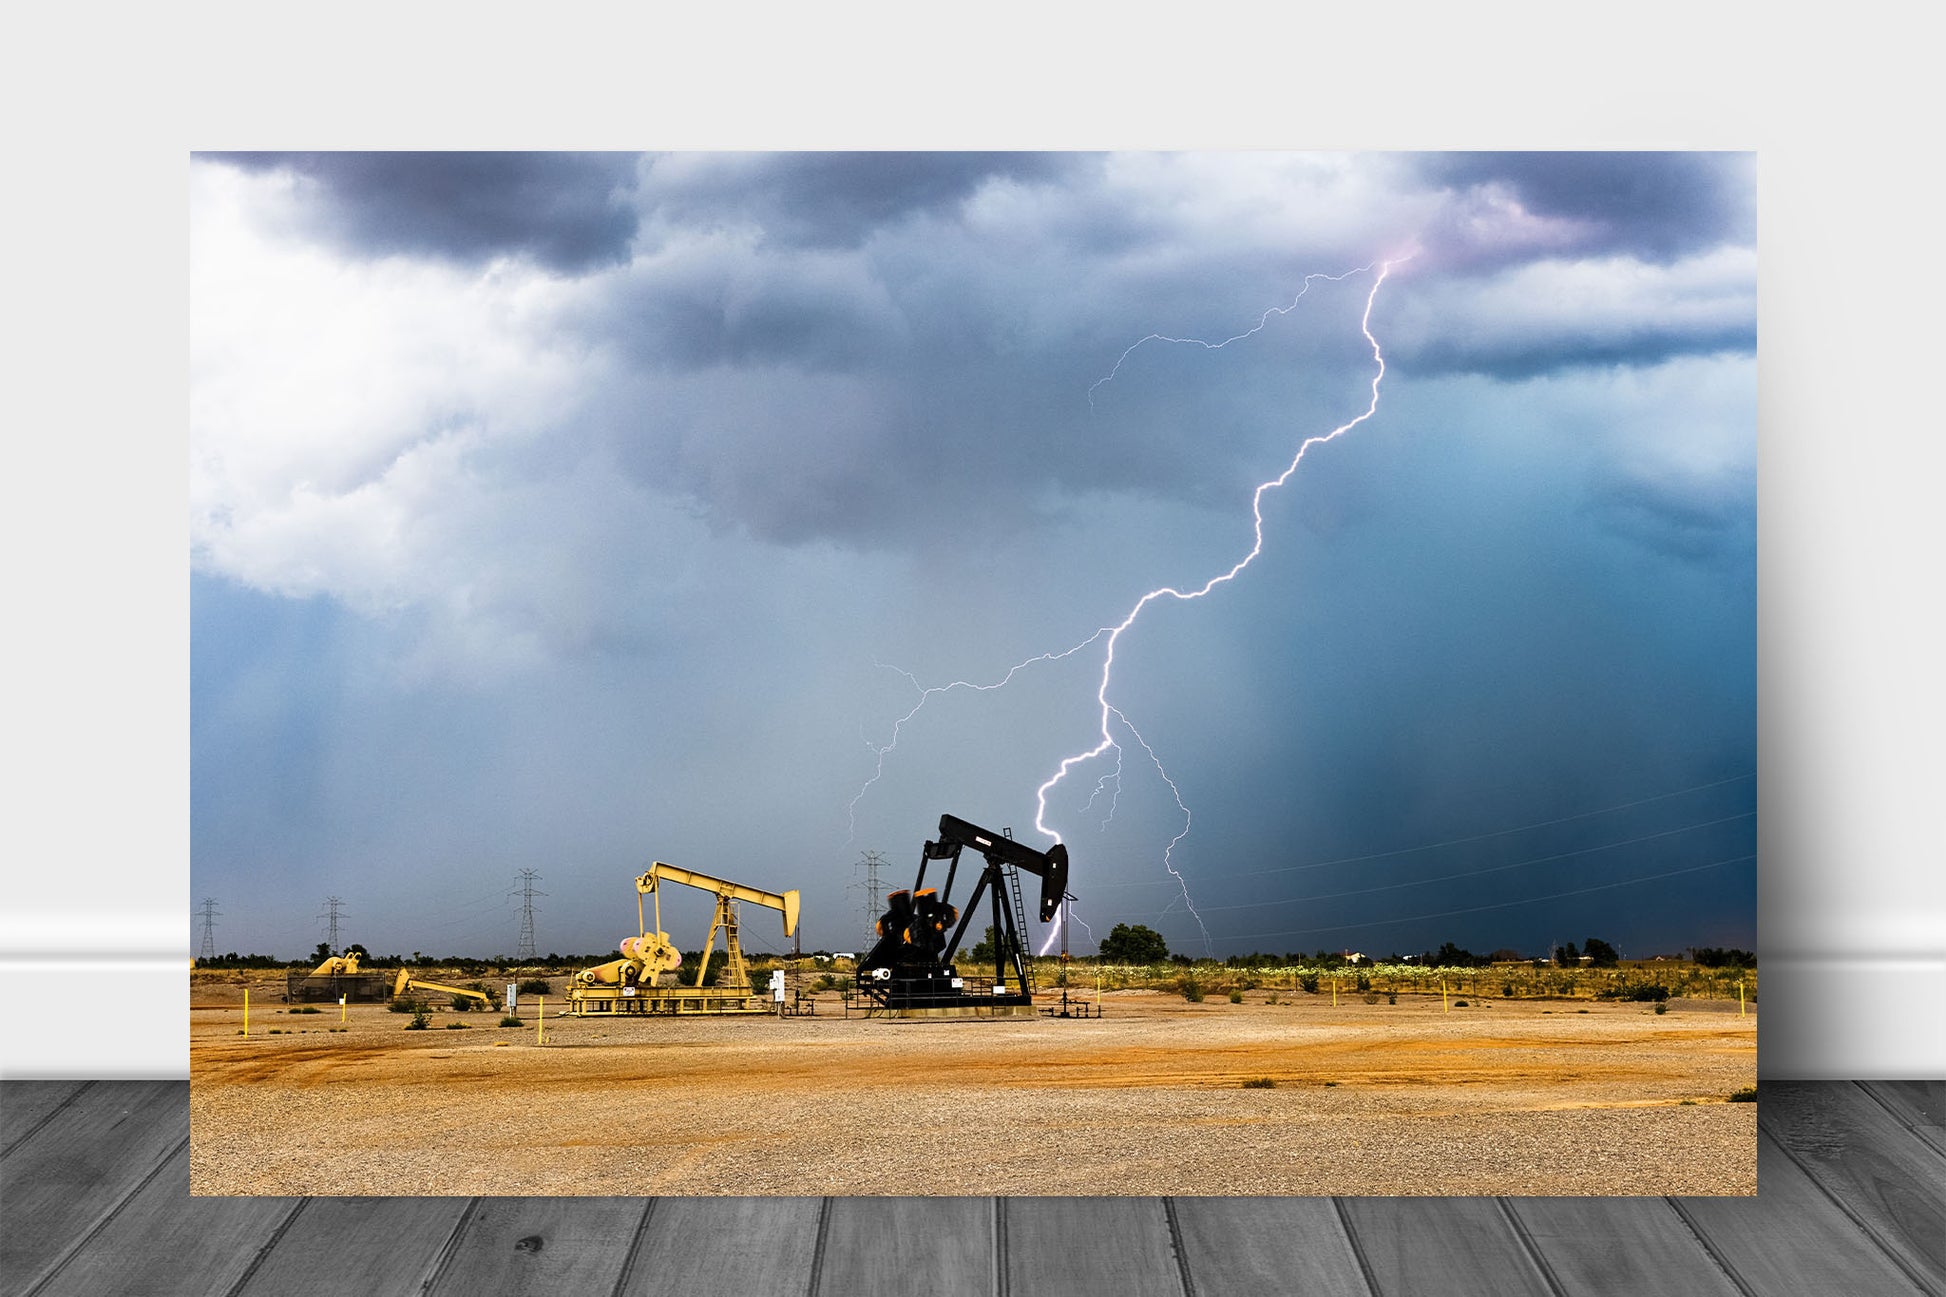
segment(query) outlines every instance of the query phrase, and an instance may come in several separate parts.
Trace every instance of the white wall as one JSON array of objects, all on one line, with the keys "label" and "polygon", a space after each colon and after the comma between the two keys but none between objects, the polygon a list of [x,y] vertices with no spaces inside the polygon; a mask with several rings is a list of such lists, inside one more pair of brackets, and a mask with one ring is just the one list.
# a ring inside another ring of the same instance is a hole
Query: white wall
[{"label": "white wall", "polygon": [[[193,10],[41,6],[14,20],[13,48],[33,51],[1,90],[10,123],[7,436],[4,530],[12,629],[5,637],[6,858],[0,924],[0,1076],[183,1076],[191,900],[187,883],[186,152],[194,147],[635,147],[1750,147],[1760,151],[1760,939],[1764,988],[1760,1067],[1764,1076],[1946,1076],[1946,835],[1929,809],[1946,788],[1942,750],[1942,421],[1936,409],[1942,264],[1934,228],[1936,44],[1895,6],[1863,4],[1797,27],[1756,5],[1639,4],[1564,24],[1558,4],[1392,5],[1257,26],[1257,8],[1034,7],[812,6],[768,13],[761,52],[733,21],[618,8],[593,31],[541,26],[510,5],[351,5],[320,14],[216,3]],[[95,1031],[85,998],[99,993],[142,1010],[111,1036]]]}]

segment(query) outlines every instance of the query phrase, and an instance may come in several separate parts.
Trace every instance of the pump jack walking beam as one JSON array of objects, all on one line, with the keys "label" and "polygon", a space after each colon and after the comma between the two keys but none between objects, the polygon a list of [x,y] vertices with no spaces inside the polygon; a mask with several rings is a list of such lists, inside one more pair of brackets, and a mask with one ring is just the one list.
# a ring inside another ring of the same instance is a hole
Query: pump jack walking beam
[{"label": "pump jack walking beam", "polygon": [[661,932],[660,909],[661,883],[674,882],[713,893],[717,897],[708,939],[700,951],[695,985],[700,988],[719,927],[725,934],[730,986],[748,987],[748,977],[738,940],[734,902],[747,902],[782,912],[785,937],[794,934],[800,908],[800,893],[794,889],[778,894],[656,861],[636,881],[638,893],[638,917],[646,933],[646,916],[641,913],[641,895],[655,896],[656,932]]}]

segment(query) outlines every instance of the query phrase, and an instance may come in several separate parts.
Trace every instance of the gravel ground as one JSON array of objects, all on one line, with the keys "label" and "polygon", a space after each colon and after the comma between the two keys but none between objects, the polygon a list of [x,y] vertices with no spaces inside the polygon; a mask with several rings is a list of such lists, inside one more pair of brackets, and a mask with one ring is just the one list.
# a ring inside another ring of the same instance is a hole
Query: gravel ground
[{"label": "gravel ground", "polygon": [[315,1016],[253,1006],[250,1038],[240,1037],[241,1007],[198,1001],[191,1015],[192,1190],[197,1194],[772,1195],[1746,1194],[1756,1192],[1756,1105],[1724,1101],[1756,1080],[1756,1019],[1696,1002],[1657,1016],[1641,1005],[1503,1001],[1443,1011],[1437,997],[1388,1005],[1301,995],[1296,1003],[1190,1004],[1162,992],[1109,993],[1103,1017],[904,1022],[839,1018],[832,998],[817,1017],[612,1021],[550,1017],[544,1045],[533,1028],[497,1029],[498,1015],[439,1013],[424,1032],[378,1006],[353,1006],[341,1031],[336,1005]]}]

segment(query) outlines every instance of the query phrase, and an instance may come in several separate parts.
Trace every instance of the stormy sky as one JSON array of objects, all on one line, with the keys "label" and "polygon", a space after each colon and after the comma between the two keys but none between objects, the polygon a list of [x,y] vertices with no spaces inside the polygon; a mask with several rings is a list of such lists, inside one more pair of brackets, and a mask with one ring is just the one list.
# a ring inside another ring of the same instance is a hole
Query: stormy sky
[{"label": "stormy sky", "polygon": [[[1044,821],[1070,845],[1078,921],[1148,923],[1184,952],[1544,948],[1599,935],[1632,955],[1755,943],[1756,194],[1750,154],[203,154],[191,160],[191,901],[218,901],[217,948],[298,956],[324,937],[325,898],[341,898],[340,937],[383,953],[511,953],[519,931],[516,873],[538,870],[540,951],[598,952],[635,930],[632,878],[654,859],[804,896],[804,948],[857,949],[867,926],[860,856],[880,852],[886,887],[905,886],[943,811],[1041,845],[1036,789],[1102,737],[1103,636],[1157,586],[1193,591],[1252,552],[1252,490],[1286,471],[1301,444],[1342,426],[1377,407],[1262,497],[1262,553],[1204,599],[1153,601],[1116,641],[1107,750],[1049,791]],[[701,894],[664,907],[678,945],[699,943],[709,916]],[[788,949],[774,915],[750,910],[746,946]]]}]

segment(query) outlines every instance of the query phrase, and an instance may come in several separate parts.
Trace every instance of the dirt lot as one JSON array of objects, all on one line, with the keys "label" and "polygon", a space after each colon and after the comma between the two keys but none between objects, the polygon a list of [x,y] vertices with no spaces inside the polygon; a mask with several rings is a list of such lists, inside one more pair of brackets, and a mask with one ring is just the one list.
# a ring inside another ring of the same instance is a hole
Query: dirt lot
[{"label": "dirt lot", "polygon": [[829,994],[815,1016],[613,1020],[548,1017],[538,1045],[533,1015],[522,1029],[498,1028],[499,1014],[438,1012],[421,1032],[379,1004],[288,1015],[272,983],[253,983],[249,1037],[242,1036],[241,983],[198,980],[191,1011],[192,1188],[196,1194],[763,1195],[1754,1194],[1757,1105],[1724,1101],[1756,1080],[1756,1016],[1739,1017],[1735,1002],[1674,1001],[1662,1016],[1643,1004],[1499,1000],[1443,1010],[1438,995],[1367,1005],[1354,995],[1189,1003],[1167,992],[1108,992],[1102,1019],[846,1020]]}]

